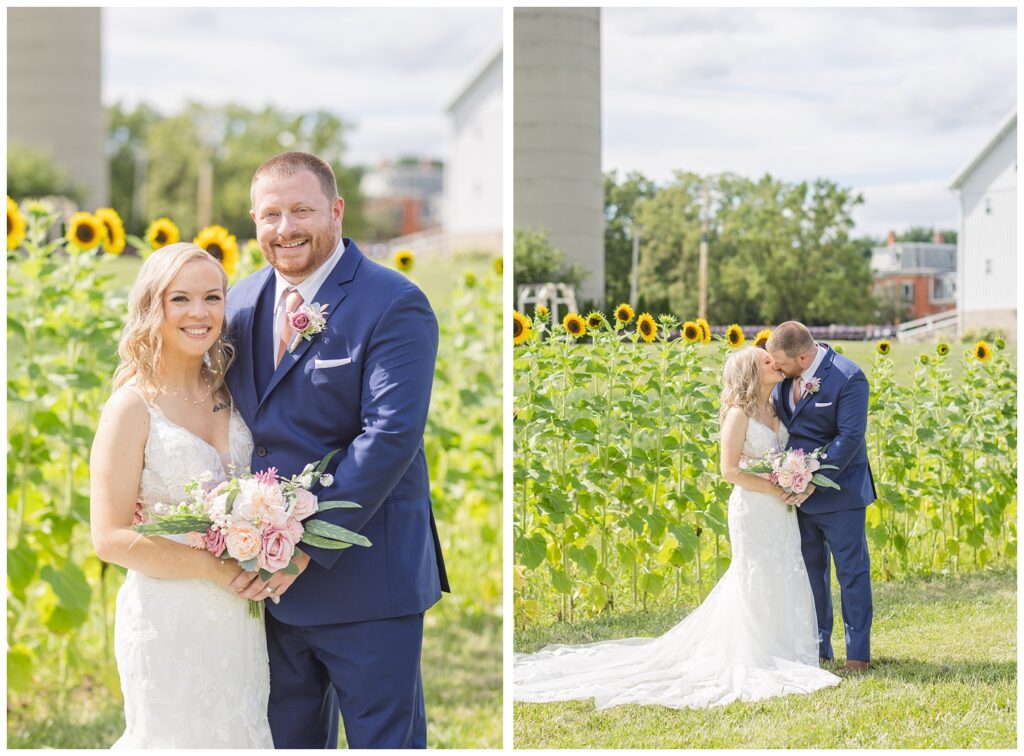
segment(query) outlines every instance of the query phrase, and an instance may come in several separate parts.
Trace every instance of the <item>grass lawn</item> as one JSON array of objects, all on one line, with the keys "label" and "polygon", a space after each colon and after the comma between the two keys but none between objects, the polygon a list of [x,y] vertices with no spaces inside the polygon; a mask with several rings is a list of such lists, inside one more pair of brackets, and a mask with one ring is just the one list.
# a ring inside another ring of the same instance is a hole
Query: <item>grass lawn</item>
[{"label": "grass lawn", "polygon": [[[863,676],[844,680],[840,686],[805,696],[789,696],[753,703],[737,703],[709,710],[675,710],[662,707],[621,706],[598,712],[590,701],[514,705],[514,746],[524,748],[1016,748],[1016,570],[1006,569],[957,577],[936,576],[874,585],[873,670]],[[571,627],[550,625],[517,632],[516,650],[530,652],[550,643],[574,643],[636,635],[659,635],[674,625],[684,611],[663,611],[646,614],[633,613],[582,621]],[[834,591],[836,626],[833,644],[840,662],[844,653],[838,589]]]},{"label": "grass lawn", "polygon": [[[432,748],[499,748],[501,744],[502,659],[501,640],[501,620],[499,616],[463,617],[454,612],[447,612],[439,605],[426,614],[422,665],[428,723],[428,746]],[[108,748],[125,731],[121,702],[112,700],[106,691],[85,686],[72,691],[64,707],[55,706],[52,699],[36,694],[20,700],[14,697],[8,699],[8,748]],[[345,745],[343,732],[339,744]]]}]

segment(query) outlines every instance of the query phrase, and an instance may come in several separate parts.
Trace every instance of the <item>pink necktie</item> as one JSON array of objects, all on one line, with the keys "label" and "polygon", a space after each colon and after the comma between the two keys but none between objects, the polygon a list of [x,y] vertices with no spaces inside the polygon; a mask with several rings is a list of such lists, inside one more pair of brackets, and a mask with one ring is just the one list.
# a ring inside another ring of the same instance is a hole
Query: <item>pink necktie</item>
[{"label": "pink necktie", "polygon": [[801,391],[802,376],[797,378],[794,382],[794,404],[796,404],[800,401]]},{"label": "pink necktie", "polygon": [[274,366],[278,365],[288,347],[295,336],[294,330],[291,326],[287,316],[291,313],[295,312],[303,303],[303,298],[296,289],[292,288],[287,290],[285,302],[285,315],[281,330],[281,338]]}]

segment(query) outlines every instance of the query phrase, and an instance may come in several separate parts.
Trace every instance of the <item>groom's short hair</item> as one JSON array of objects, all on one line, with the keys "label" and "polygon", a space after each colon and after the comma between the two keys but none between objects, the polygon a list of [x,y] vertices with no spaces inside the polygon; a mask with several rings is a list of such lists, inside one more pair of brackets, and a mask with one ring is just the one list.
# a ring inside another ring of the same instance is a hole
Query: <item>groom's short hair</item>
[{"label": "groom's short hair", "polygon": [[251,184],[251,198],[252,189],[260,178],[288,178],[304,170],[309,171],[316,177],[323,191],[329,202],[333,202],[338,196],[336,177],[330,164],[313,154],[294,151],[279,154],[263,163],[254,174]]},{"label": "groom's short hair", "polygon": [[767,341],[765,347],[768,352],[781,350],[789,357],[795,357],[815,349],[816,343],[808,328],[798,321],[786,321],[775,328]]}]

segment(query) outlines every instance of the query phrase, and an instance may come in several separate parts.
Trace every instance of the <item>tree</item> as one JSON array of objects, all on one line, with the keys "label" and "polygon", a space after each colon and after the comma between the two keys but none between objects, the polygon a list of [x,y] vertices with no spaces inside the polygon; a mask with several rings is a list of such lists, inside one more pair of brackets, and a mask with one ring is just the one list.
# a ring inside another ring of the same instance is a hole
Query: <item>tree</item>
[{"label": "tree", "polygon": [[941,233],[944,243],[950,243],[955,244],[957,241],[957,232],[954,230],[946,230],[936,229],[932,227],[912,226],[901,233],[897,235],[897,241],[904,242],[934,242],[936,233]]},{"label": "tree", "polygon": [[795,318],[809,324],[869,322],[874,307],[869,262],[861,246],[850,239],[853,209],[863,198],[829,181],[786,183],[767,175],[756,181],[729,173],[706,178],[690,173],[676,173],[675,181],[644,203],[637,214],[644,228],[640,272],[641,295],[652,300],[662,297],[672,313],[689,318],[697,312],[700,217],[705,180],[713,187],[714,200],[709,228],[708,311],[711,322],[771,323]]},{"label": "tree", "polygon": [[516,228],[514,232],[514,281],[515,291],[522,284],[555,282],[566,283],[576,286],[582,281],[586,274],[582,267],[577,265],[566,266],[564,253],[550,244],[546,231],[527,228]]},{"label": "tree", "polygon": [[631,172],[618,184],[616,171],[604,175],[605,257],[605,302],[612,306],[620,302],[628,302],[630,291],[630,277],[632,272],[633,222],[638,203],[655,195],[657,191],[656,185],[638,172]]},{"label": "tree", "polygon": [[84,198],[84,191],[69,180],[63,168],[58,165],[47,150],[13,142],[8,144],[7,169],[7,194],[17,201],[29,198],[58,195],[67,197],[78,203]]}]

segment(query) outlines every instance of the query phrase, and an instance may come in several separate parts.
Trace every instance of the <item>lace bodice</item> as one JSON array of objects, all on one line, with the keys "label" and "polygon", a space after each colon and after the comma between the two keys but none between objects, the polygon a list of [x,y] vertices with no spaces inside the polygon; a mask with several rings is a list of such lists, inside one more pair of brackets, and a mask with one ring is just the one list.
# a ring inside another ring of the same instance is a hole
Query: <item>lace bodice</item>
[{"label": "lace bodice", "polygon": [[778,433],[756,419],[749,418],[742,454],[743,460],[754,460],[762,458],[769,451],[778,451],[784,449],[788,441],[788,432],[784,424],[780,423]]},{"label": "lace bodice", "polygon": [[224,458],[214,447],[198,436],[172,421],[157,407],[148,402],[151,424],[145,451],[144,466],[140,482],[139,497],[148,515],[157,503],[176,504],[185,498],[185,484],[209,471],[214,484],[221,482],[232,472],[242,472],[249,465],[253,449],[252,437],[240,414],[232,407],[229,429],[229,447]]}]

